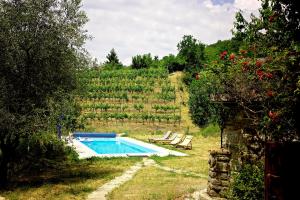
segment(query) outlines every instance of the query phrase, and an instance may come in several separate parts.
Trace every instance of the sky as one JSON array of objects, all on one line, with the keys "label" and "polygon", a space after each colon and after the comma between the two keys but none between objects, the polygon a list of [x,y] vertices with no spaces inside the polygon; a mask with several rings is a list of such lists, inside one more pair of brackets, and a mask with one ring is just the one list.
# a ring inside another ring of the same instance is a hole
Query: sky
[{"label": "sky", "polygon": [[105,62],[107,55],[112,48],[114,48],[121,62],[126,65],[130,65],[132,57],[138,54],[142,54],[151,53],[152,56],[159,56],[159,58],[171,54],[177,54],[177,45],[184,35],[192,35],[204,44],[211,44],[218,41],[231,38],[231,31],[233,25],[235,14],[238,10],[242,10],[246,16],[252,13],[257,14],[261,3],[257,0],[83,0],[82,4],[82,8],[87,14],[89,21],[85,27],[92,39],[87,41],[85,47],[90,54],[92,58],[97,58],[98,62]]}]

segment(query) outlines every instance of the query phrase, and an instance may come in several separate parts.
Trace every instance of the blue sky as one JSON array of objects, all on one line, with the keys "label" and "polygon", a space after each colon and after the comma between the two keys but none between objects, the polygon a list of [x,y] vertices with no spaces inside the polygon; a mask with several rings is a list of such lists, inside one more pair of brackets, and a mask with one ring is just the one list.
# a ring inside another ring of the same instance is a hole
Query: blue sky
[{"label": "blue sky", "polygon": [[235,13],[240,9],[244,11],[246,16],[252,13],[256,13],[261,3],[256,0],[160,0],[156,1],[150,0],[83,0],[82,7],[87,14],[89,21],[85,27],[93,39],[87,42],[85,46],[92,58],[97,58],[99,62],[104,62],[107,55],[112,48],[115,48],[120,60],[127,65],[130,65],[132,56],[148,53],[162,57],[171,53],[176,55],[177,51],[177,43],[182,39],[183,35],[192,35],[205,44],[210,44],[220,40],[229,39],[231,35]]},{"label": "blue sky", "polygon": [[233,4],[234,2],[234,0],[212,0],[212,3],[215,5],[222,5],[226,3]]}]

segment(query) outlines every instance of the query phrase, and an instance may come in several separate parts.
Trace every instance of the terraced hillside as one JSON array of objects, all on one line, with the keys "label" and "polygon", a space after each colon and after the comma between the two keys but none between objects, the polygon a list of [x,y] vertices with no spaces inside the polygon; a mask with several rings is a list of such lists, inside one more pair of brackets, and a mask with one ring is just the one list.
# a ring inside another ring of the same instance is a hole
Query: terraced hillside
[{"label": "terraced hillside", "polygon": [[179,77],[175,78],[170,78],[168,72],[163,69],[142,69],[136,70],[132,69],[112,70],[99,70],[94,69],[81,72],[81,79],[85,86],[86,93],[80,99],[80,104],[82,108],[81,120],[85,120],[87,127],[92,130],[103,131],[125,131],[132,130],[150,130],[179,129],[186,126],[185,120],[182,116],[182,110],[186,111],[186,97],[183,84],[177,84],[180,82]]}]

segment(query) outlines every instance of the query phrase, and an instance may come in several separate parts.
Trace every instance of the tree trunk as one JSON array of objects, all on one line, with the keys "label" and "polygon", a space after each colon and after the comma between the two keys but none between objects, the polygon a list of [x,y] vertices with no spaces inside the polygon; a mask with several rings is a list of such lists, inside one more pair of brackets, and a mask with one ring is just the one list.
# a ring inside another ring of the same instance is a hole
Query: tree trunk
[{"label": "tree trunk", "polygon": [[8,180],[8,158],[6,153],[5,148],[1,147],[2,153],[0,164],[0,188],[5,188],[7,186]]}]

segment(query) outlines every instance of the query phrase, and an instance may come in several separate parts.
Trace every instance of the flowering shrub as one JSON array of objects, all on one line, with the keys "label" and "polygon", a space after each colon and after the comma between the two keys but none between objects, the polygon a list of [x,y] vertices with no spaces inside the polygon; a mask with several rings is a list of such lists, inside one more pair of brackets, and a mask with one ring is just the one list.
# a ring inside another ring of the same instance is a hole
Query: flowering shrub
[{"label": "flowering shrub", "polygon": [[[240,112],[250,123],[244,126],[250,128],[259,135],[271,140],[282,140],[299,139],[299,125],[296,120],[300,118],[299,113],[300,108],[299,104],[300,84],[299,78],[300,74],[300,40],[298,36],[300,32],[299,27],[295,25],[300,21],[299,16],[291,16],[294,6],[292,1],[283,2],[279,1],[266,0],[262,2],[261,16],[257,18],[253,16],[251,21],[247,23],[239,12],[237,15],[237,21],[235,24],[235,37],[245,41],[244,49],[241,49],[239,53],[235,54],[225,51],[221,52],[219,60],[213,62],[196,76],[194,85],[198,84],[199,91],[192,90],[190,94],[194,105],[191,105],[191,112],[193,117],[193,109],[202,110],[215,110],[210,114],[206,114],[205,117],[216,119],[223,124],[228,120],[228,114],[224,113],[226,107],[224,102],[229,101],[237,104]],[[206,100],[196,101],[196,94],[206,97]],[[205,78],[201,74],[211,74]],[[294,29],[286,29],[287,26]],[[211,116],[216,113],[219,116]],[[211,98],[212,97],[219,97],[219,99]]]},{"label": "flowering shrub", "polygon": [[221,53],[220,60],[218,64],[219,70],[218,72],[215,65],[211,70],[215,70],[215,74],[221,81],[219,86],[223,94],[225,94],[230,97],[230,101],[236,102],[240,107],[246,118],[250,119],[252,123],[250,127],[254,127],[256,131],[262,133],[272,140],[279,140],[298,137],[295,108],[298,108],[299,96],[295,94],[297,78],[286,66],[291,65],[290,60],[294,59],[299,60],[299,52],[293,52],[291,57],[291,51],[275,52],[269,51],[267,56],[259,58],[251,57],[241,54],[237,56],[232,56],[226,57],[227,53]]}]

